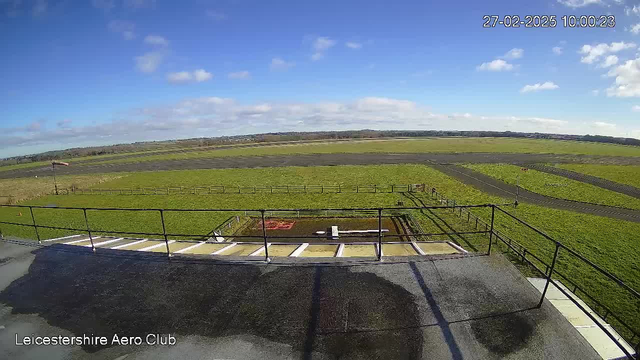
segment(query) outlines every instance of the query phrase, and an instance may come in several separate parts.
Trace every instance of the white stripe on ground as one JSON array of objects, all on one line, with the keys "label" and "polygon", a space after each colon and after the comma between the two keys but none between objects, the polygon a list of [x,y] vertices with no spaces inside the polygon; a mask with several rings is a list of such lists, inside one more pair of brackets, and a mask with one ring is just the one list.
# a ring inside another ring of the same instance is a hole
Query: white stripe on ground
[{"label": "white stripe on ground", "polygon": [[69,239],[81,236],[87,236],[82,234],[76,234],[78,235],[73,235],[62,237],[57,238],[49,239],[44,240],[44,242],[58,241],[61,240]]},{"label": "white stripe on ground", "polygon": [[162,246],[166,246],[167,244],[171,244],[175,242],[175,240],[171,240],[167,242],[163,242],[151,246],[139,249],[136,251],[148,251]]},{"label": "white stripe on ground", "polygon": [[416,241],[412,241],[411,243],[413,247],[419,254],[424,256],[426,255],[424,251],[419,247],[417,243],[414,242]]},{"label": "white stripe on ground", "polygon": [[458,245],[452,242],[446,242],[450,245],[456,249],[460,251],[465,254],[469,253],[468,252]]},{"label": "white stripe on ground", "polygon": [[130,243],[117,246],[110,248],[113,249],[119,249],[131,246],[142,243],[146,241],[147,241],[147,239],[144,239]]},{"label": "white stripe on ground", "polygon": [[[123,238],[115,238],[117,239],[113,239],[97,243],[94,243],[94,246],[98,246],[107,244],[117,242],[123,240]],[[91,244],[87,245],[83,245],[86,247],[91,247]]]},{"label": "white stripe on ground", "polygon": [[233,243],[229,245],[211,253],[211,255],[217,255],[237,245],[237,243]]},{"label": "white stripe on ground", "polygon": [[[63,243],[66,245],[70,245],[78,243],[85,241],[90,241],[90,239],[80,239],[82,240],[77,240]],[[102,237],[94,237],[93,240],[101,238]]]},{"label": "white stripe on ground", "polygon": [[183,253],[198,247],[206,243],[207,242],[201,242],[196,244],[185,248],[177,251],[174,253]]},{"label": "white stripe on ground", "polygon": [[[265,247],[263,246],[257,250],[249,255],[250,256],[256,256],[265,251]],[[267,248],[271,246],[271,243],[267,243]]]},{"label": "white stripe on ground", "polygon": [[344,250],[345,244],[340,244],[337,251],[336,256],[337,257],[341,257],[343,256],[343,252]]},{"label": "white stripe on ground", "polygon": [[288,256],[292,257],[298,257],[309,245],[309,243],[303,243],[293,252]]}]

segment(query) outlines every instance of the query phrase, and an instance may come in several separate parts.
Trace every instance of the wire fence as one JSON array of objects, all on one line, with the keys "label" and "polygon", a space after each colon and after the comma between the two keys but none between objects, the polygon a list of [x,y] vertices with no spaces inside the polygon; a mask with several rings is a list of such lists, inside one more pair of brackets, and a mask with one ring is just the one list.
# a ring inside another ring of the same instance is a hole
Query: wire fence
[{"label": "wire fence", "polygon": [[80,195],[196,195],[233,194],[273,194],[328,193],[406,193],[423,192],[427,191],[425,184],[396,184],[380,185],[376,184],[370,185],[344,185],[340,184],[336,185],[286,185],[270,185],[266,186],[250,185],[218,185],[183,187],[146,187],[124,188],[95,188],[83,189],[79,188],[59,189],[59,194],[64,195],[69,195],[73,194]]}]

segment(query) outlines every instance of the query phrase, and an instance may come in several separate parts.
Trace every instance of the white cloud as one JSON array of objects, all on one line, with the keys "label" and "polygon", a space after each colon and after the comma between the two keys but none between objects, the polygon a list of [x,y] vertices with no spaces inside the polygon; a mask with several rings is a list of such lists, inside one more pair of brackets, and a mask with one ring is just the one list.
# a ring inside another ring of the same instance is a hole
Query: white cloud
[{"label": "white cloud", "polygon": [[275,57],[277,58],[273,58],[270,64],[270,69],[273,71],[279,71],[286,70],[295,66],[297,64],[294,62],[288,62],[282,59],[283,58]]},{"label": "white cloud", "polygon": [[524,50],[519,48],[513,48],[504,55],[503,58],[510,60],[518,59],[523,57],[524,53]]},{"label": "white cloud", "polygon": [[32,11],[33,16],[41,16],[45,14],[47,10],[48,6],[48,4],[46,0],[36,0],[33,6]]},{"label": "white cloud", "polygon": [[313,49],[316,51],[325,51],[332,47],[337,43],[333,40],[327,37],[317,37],[313,44]]},{"label": "white cloud", "polygon": [[433,112],[429,107],[408,100],[378,97],[368,97],[349,102],[282,103],[262,103],[242,104],[232,99],[216,97],[189,98],[176,103],[161,106],[134,109],[121,113],[115,121],[88,125],[80,123],[75,126],[46,128],[37,124],[3,131],[0,135],[0,149],[52,144],[71,146],[84,142],[90,143],[105,142],[115,143],[133,141],[169,139],[285,131],[296,129],[303,131],[316,131],[362,129],[393,130],[405,129],[503,131],[544,132],[578,134],[593,134],[624,135],[630,132],[640,137],[640,132],[633,133],[631,129],[625,129],[610,123],[570,122],[560,119],[503,115],[499,116],[484,116],[461,111],[451,114]]},{"label": "white cloud", "polygon": [[108,27],[111,32],[117,33],[122,35],[125,40],[131,40],[135,38],[135,24],[125,21],[113,20],[108,23]]},{"label": "white cloud", "polygon": [[495,60],[487,63],[483,63],[475,68],[479,71],[492,71],[496,72],[501,71],[509,71],[513,70],[514,66],[504,60],[500,59]]},{"label": "white cloud", "polygon": [[154,8],[156,3],[156,0],[124,0],[123,4],[126,8],[135,9],[150,8]]},{"label": "white cloud", "polygon": [[146,44],[160,46],[167,46],[170,44],[169,43],[164,37],[156,35],[149,35],[145,37],[144,41]]},{"label": "white cloud", "polygon": [[640,97],[640,56],[634,60],[629,60],[622,64],[610,69],[607,75],[610,77],[615,77],[615,82],[611,87],[607,89],[607,96],[624,97]]},{"label": "white cloud", "polygon": [[557,55],[561,55],[563,52],[563,48],[559,46],[557,46],[552,48],[552,52]]},{"label": "white cloud", "polygon": [[351,49],[356,49],[354,50],[360,49],[363,47],[362,43],[354,42],[348,42],[344,44],[346,45],[345,46]]},{"label": "white cloud", "polygon": [[228,78],[231,79],[250,79],[251,77],[250,72],[248,71],[239,71],[237,72],[233,72],[228,74]]},{"label": "white cloud", "polygon": [[635,48],[637,44],[633,43],[626,43],[623,41],[621,42],[612,42],[611,44],[601,43],[593,46],[591,45],[583,45],[579,53],[584,55],[581,59],[581,63],[591,64],[599,60],[603,56],[612,53],[616,53],[628,49]]},{"label": "white cloud", "polygon": [[613,55],[610,55],[605,58],[605,60],[597,67],[606,68],[607,68],[617,64],[619,60],[617,56]]},{"label": "white cloud", "polygon": [[136,65],[138,70],[144,73],[151,73],[155,71],[159,66],[162,62],[164,58],[164,54],[159,52],[148,52],[141,56],[138,56],[134,58]]},{"label": "white cloud", "polygon": [[593,127],[601,130],[608,131],[616,130],[617,126],[616,124],[604,122],[593,122],[592,125]]},{"label": "white cloud", "polygon": [[108,12],[112,9],[114,8],[115,4],[114,5],[114,0],[92,0],[92,4],[95,8]]},{"label": "white cloud", "polygon": [[635,5],[632,7],[626,7],[625,9],[625,13],[627,16],[636,15],[640,16],[640,6],[635,6]]},{"label": "white cloud", "polygon": [[632,33],[636,35],[640,34],[640,23],[634,25],[628,30]]},{"label": "white cloud", "polygon": [[180,72],[176,72],[167,74],[167,80],[171,83],[177,84],[181,83],[185,83],[189,82],[193,80],[193,77],[190,72],[184,71]]},{"label": "white cloud", "polygon": [[559,88],[559,86],[552,82],[546,81],[548,82],[541,83],[537,83],[533,85],[527,85],[523,87],[520,91],[521,93],[536,92],[548,90],[554,90]]},{"label": "white cloud", "polygon": [[207,17],[216,21],[221,21],[226,19],[227,17],[228,16],[224,13],[217,11],[212,10],[208,10],[204,13]]},{"label": "white cloud", "polygon": [[558,0],[558,3],[574,9],[577,8],[588,6],[593,4],[604,5],[603,1],[601,0]]},{"label": "white cloud", "polygon": [[600,92],[600,90],[596,89],[595,89],[591,91],[592,96],[598,96]]},{"label": "white cloud", "polygon": [[167,79],[169,83],[176,84],[183,84],[195,82],[202,82],[207,81],[213,78],[212,74],[203,69],[199,69],[192,72],[184,71],[171,73],[167,74]]},{"label": "white cloud", "polygon": [[636,112],[640,112],[640,105],[636,105],[632,107],[632,111]]},{"label": "white cloud", "polygon": [[193,72],[194,80],[197,82],[203,82],[212,79],[213,75],[203,69],[198,69]]},{"label": "white cloud", "polygon": [[311,56],[312,61],[317,61],[324,58],[325,54],[331,47],[335,46],[337,42],[327,37],[317,37],[313,42],[312,47],[314,52]]}]

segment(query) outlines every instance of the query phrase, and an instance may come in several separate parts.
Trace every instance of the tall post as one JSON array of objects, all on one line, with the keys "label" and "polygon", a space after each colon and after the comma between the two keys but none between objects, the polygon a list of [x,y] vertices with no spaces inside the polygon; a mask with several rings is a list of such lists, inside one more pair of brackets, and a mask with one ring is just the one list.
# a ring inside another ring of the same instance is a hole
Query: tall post
[{"label": "tall post", "polygon": [[551,280],[554,269],[558,255],[559,250],[560,248],[560,244],[556,241],[556,246],[553,259],[549,273],[547,276],[547,281],[544,288],[540,301],[537,307],[540,308],[542,305],[548,289],[549,284]]},{"label": "tall post", "polygon": [[165,223],[164,216],[164,212],[161,208],[159,211],[160,211],[161,220],[162,224],[163,234],[166,246],[168,257],[169,257],[173,256],[171,255],[169,246]]},{"label": "tall post", "polygon": [[53,174],[54,182],[55,194],[58,195],[58,191],[56,179],[55,170],[55,165],[56,164],[52,163]]},{"label": "tall post", "polygon": [[493,240],[494,227],[495,213],[495,205],[492,205],[491,208],[492,208],[491,227],[490,234],[490,238],[488,250],[488,255],[492,254],[491,253],[491,249]]},{"label": "tall post", "polygon": [[39,244],[41,244],[41,237],[40,239],[38,228],[35,219],[33,211],[33,209],[31,206],[29,207],[32,219],[33,226],[37,237],[38,243]]},{"label": "tall post", "polygon": [[516,203],[518,203],[519,199],[520,182],[520,174],[518,174],[517,177],[517,181],[516,198]]},{"label": "tall post", "polygon": [[268,253],[268,246],[266,230],[265,215],[265,210],[261,210],[262,226],[264,245],[265,256],[265,260],[268,264],[270,261]]},{"label": "tall post", "polygon": [[377,252],[378,259],[380,262],[382,255],[382,209],[378,209],[378,254]]},{"label": "tall post", "polygon": [[87,212],[86,208],[83,208],[83,210],[86,226],[88,234],[90,239],[92,250],[95,254],[96,250],[96,249],[94,245],[91,230],[88,221]]}]

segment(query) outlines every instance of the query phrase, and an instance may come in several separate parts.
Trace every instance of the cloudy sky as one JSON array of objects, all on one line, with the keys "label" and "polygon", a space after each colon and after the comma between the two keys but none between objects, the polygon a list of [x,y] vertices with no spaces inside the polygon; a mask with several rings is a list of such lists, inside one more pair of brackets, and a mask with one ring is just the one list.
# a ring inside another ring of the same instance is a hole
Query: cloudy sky
[{"label": "cloudy sky", "polygon": [[[0,36],[2,47],[0,74],[0,157],[73,147],[148,140],[229,135],[282,131],[389,129],[506,130],[640,137],[640,0],[555,0],[525,1],[502,0],[458,2],[352,0],[299,1],[206,0],[186,1],[150,0],[0,0]],[[485,14],[557,15],[556,29],[482,27]],[[564,28],[562,15],[615,15],[614,28]]]}]

